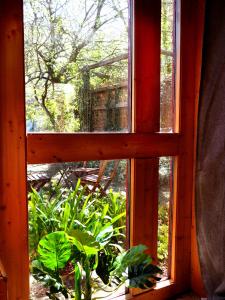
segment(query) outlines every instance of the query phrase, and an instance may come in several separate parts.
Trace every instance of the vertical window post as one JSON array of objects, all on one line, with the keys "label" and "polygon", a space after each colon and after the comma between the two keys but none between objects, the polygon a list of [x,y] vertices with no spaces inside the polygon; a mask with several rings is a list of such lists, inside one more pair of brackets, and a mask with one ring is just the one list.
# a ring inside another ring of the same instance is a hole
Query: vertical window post
[{"label": "vertical window post", "polygon": [[0,3],[0,103],[0,146],[1,167],[0,174],[0,231],[0,259],[6,272],[8,292],[8,299],[28,299],[29,295],[28,282],[29,284],[29,267],[27,226],[28,228],[26,193],[26,160],[25,153],[26,149],[25,124],[24,78],[23,45],[23,24],[22,11],[23,5],[21,0],[2,0]]},{"label": "vertical window post", "polygon": [[[153,133],[159,131],[160,121],[160,31],[161,9],[161,2],[152,0],[133,0],[134,20],[133,24],[134,28],[134,42],[133,46],[134,52],[133,56],[134,66],[133,84],[134,90],[133,113],[133,133]],[[147,245],[152,256],[156,261],[157,257],[157,240],[158,218],[158,175],[159,159],[155,158],[145,159],[147,158],[132,159],[131,169],[132,179],[132,205],[131,214],[132,218],[131,225],[131,244],[137,244],[142,243]]]}]

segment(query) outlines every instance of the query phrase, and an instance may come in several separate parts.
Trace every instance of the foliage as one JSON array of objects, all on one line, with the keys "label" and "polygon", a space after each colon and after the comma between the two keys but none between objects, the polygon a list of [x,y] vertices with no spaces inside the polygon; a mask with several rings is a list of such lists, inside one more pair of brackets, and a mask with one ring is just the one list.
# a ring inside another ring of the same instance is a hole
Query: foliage
[{"label": "foliage", "polygon": [[[86,194],[86,190],[78,181],[74,190],[63,187],[57,184],[53,184],[52,188],[42,189],[39,193],[33,189],[29,196],[29,210],[30,252],[31,260],[35,262],[35,266],[33,266],[33,272],[37,278],[50,287],[50,291],[61,292],[65,290],[64,284],[59,274],[66,265],[71,260],[70,251],[71,251],[81,258],[92,256],[89,268],[89,261],[85,263],[88,273],[88,268],[92,271],[102,264],[105,255],[110,259],[110,269],[116,256],[123,248],[125,237],[125,197],[110,190],[106,196],[102,197],[97,192],[92,194]],[[66,245],[65,238],[66,233],[70,235],[69,242],[73,244],[73,248],[69,250],[68,243]],[[78,266],[73,265],[77,274],[79,274]],[[64,248],[60,247],[64,244]],[[39,263],[37,265],[37,257]],[[98,269],[99,274],[102,273]],[[51,255],[54,258],[50,259]],[[75,285],[79,283],[75,282]]]},{"label": "foliage", "polygon": [[170,157],[160,157],[159,164],[159,199],[158,222],[158,257],[160,264],[165,268],[168,264],[168,258],[169,238],[169,213],[171,202],[170,203],[171,187],[172,165],[172,161]]},{"label": "foliage", "polygon": [[104,197],[100,197],[98,193],[90,194],[87,195],[85,187],[81,186],[79,180],[74,190],[54,185],[51,191],[42,189],[39,193],[33,189],[29,196],[29,226],[30,248],[31,256],[35,256],[38,244],[41,238],[45,235],[52,232],[64,230],[66,232],[77,229],[92,233],[100,243],[106,243],[109,239],[119,244],[123,244],[125,239],[124,229],[125,231],[125,197],[118,193],[111,191]]},{"label": "foliage", "polygon": [[168,256],[168,249],[169,243],[168,239],[169,231],[169,222],[168,209],[167,205],[160,205],[159,208],[159,215],[158,234],[158,258],[161,263],[164,264],[167,262]]},{"label": "foliage", "polygon": [[[58,272],[65,267],[68,262],[73,262],[74,269],[73,271],[75,283],[75,296],[76,300],[80,300],[82,293],[85,300],[91,300],[92,298],[93,282],[92,273],[96,268],[97,263],[98,265],[97,255],[100,250],[105,248],[101,246],[92,235],[81,231],[74,231],[69,236],[64,231],[60,232],[53,232],[42,238],[39,244],[38,250],[39,256],[36,262],[36,267],[38,270],[38,263],[41,266],[39,270],[42,274],[37,276],[38,279],[50,285],[50,298],[54,299],[56,293],[63,290],[65,295],[72,294],[63,284]],[[143,252],[147,248],[141,244],[140,246],[133,247],[127,251],[119,255],[114,262],[113,269],[110,274],[110,280],[115,281],[119,284],[125,283],[129,287],[149,288],[153,286],[156,281],[161,279],[156,275],[162,272],[158,267],[151,264],[151,258]],[[50,281],[46,281],[46,276],[42,276],[44,272],[48,270],[52,271],[56,271],[49,276],[52,276]],[[56,249],[55,241],[60,241]],[[69,250],[74,249],[71,256]],[[84,281],[84,286],[82,286],[82,277]],[[43,246],[45,249],[43,252]],[[57,280],[59,281],[57,286]]]},{"label": "foliage", "polygon": [[[33,262],[32,260],[31,270],[33,277],[37,280],[43,283],[44,286],[49,288],[49,292],[48,290],[46,294],[50,299],[58,299],[57,295],[55,294],[60,293],[64,295],[67,300],[68,296],[68,290],[66,286],[65,286],[61,276],[60,275],[60,269],[56,269],[53,271],[49,269],[43,264],[42,264],[40,260],[34,260]],[[45,262],[47,262],[47,259],[43,256]]]},{"label": "foliage", "polygon": [[[173,51],[173,37],[174,15],[173,4],[174,6],[173,0],[162,0],[161,19],[161,49],[169,51]],[[163,55],[162,57],[161,55],[161,60],[162,70],[163,68],[162,76],[165,77],[171,76],[173,63],[171,59],[171,57]]]},{"label": "foliage", "polygon": [[[142,245],[137,246],[127,251],[124,250],[125,240],[126,208],[126,200],[123,194],[109,190],[106,196],[102,197],[97,192],[92,194],[86,194],[86,190],[78,181],[74,190],[66,188],[56,184],[38,192],[34,190],[29,194],[29,218],[30,240],[31,272],[35,278],[49,288],[48,295],[50,299],[57,299],[57,293],[61,293],[66,297],[71,295],[78,299],[84,298],[90,300],[92,293],[99,289],[99,280],[107,286],[117,287],[124,283],[128,286],[133,287],[145,288],[152,287],[158,278],[156,273],[161,273],[159,268],[151,264],[151,260],[145,253],[146,247]],[[165,250],[169,243],[162,239],[164,235],[163,231],[159,228],[159,242],[161,246],[159,253],[163,254],[162,261],[167,256]],[[166,222],[166,210],[161,210],[160,217],[162,222]],[[169,225],[161,223],[158,228]],[[68,278],[73,277],[72,283]]]},{"label": "foliage", "polygon": [[[128,0],[86,0],[80,1],[62,0],[24,0],[25,46],[25,57],[27,120],[33,124],[32,130],[43,131],[69,132],[80,131],[92,131],[92,116],[95,99],[91,92],[100,87],[114,85],[128,78],[127,60],[123,60],[104,66],[100,65],[103,60],[113,59],[128,52]],[[161,49],[168,51],[173,51],[173,27],[174,23],[173,0],[162,0],[161,37]],[[172,56],[162,54],[161,59],[161,102],[168,104],[172,98],[172,76],[173,60]],[[118,122],[119,110],[114,114],[110,107],[112,98],[109,94],[106,109],[108,115],[105,126],[106,131],[121,129]],[[161,128],[169,130],[165,115],[161,113]],[[95,68],[89,68],[94,64]]]},{"label": "foliage", "polygon": [[114,269],[111,273],[116,280],[124,282],[130,287],[138,287],[143,289],[153,287],[156,281],[161,279],[155,275],[162,272],[157,266],[151,264],[151,259],[144,251],[148,248],[143,245],[139,245],[129,249],[129,250],[125,252],[120,254],[116,259],[114,265]]},{"label": "foliage", "polygon": [[56,270],[61,269],[64,267],[71,255],[71,251],[69,241],[67,241],[66,237],[64,232],[58,232],[50,233],[41,239],[38,246],[38,252],[40,256],[40,262],[45,265],[45,267],[53,271]]},{"label": "foliage", "polygon": [[[25,39],[25,58],[27,118],[40,127],[35,130],[78,131],[82,129],[82,117],[83,106],[90,101],[86,95],[83,103],[80,91],[87,88],[87,94],[90,89],[105,83],[110,84],[117,82],[123,78],[127,78],[124,68],[128,64],[123,61],[104,67],[99,66],[93,70],[88,69],[89,65],[114,57],[127,52],[127,15],[127,1],[109,0],[91,0],[77,1],[67,0],[63,1],[55,0],[24,0]],[[85,74],[89,75],[88,84],[85,83]],[[114,22],[114,26],[110,25]]]}]

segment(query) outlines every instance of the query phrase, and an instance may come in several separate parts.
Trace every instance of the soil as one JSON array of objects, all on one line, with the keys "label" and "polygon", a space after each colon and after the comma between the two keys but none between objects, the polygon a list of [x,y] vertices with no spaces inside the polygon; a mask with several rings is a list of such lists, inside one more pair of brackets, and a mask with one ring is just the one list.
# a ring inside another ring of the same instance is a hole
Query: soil
[{"label": "soil", "polygon": [[46,288],[40,283],[33,278],[31,274],[30,276],[30,299],[34,300],[36,299],[41,300],[45,300],[50,299],[46,296],[46,292],[49,290]]}]

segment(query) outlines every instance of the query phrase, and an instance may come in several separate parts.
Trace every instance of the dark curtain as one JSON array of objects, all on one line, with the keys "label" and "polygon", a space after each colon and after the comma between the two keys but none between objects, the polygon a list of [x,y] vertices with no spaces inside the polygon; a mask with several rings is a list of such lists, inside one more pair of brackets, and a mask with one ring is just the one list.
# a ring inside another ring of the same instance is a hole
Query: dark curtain
[{"label": "dark curtain", "polygon": [[196,196],[196,210],[197,232],[201,268],[203,279],[208,295],[208,299],[225,299],[225,0],[206,0],[205,30],[203,52],[203,62],[199,108],[198,131]]}]

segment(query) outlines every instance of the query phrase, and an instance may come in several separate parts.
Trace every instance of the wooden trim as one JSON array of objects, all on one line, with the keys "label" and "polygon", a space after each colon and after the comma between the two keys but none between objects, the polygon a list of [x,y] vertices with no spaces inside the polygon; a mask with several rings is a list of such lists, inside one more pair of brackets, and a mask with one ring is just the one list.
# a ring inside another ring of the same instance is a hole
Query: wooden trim
[{"label": "wooden trim", "polygon": [[190,276],[191,270],[191,232],[192,218],[193,176],[194,164],[195,146],[194,141],[195,133],[196,115],[197,87],[195,79],[198,73],[201,62],[196,58],[201,50],[196,33],[201,35],[201,25],[203,21],[199,16],[200,11],[199,6],[202,0],[191,0],[189,1],[181,0],[181,24],[180,59],[180,89],[179,93],[180,97],[180,131],[183,137],[182,144],[186,152],[178,156],[175,162],[175,199],[174,214],[173,241],[172,250],[173,248],[172,273],[171,278],[181,287],[185,290],[191,288],[191,280]]},{"label": "wooden trim", "polygon": [[182,136],[178,134],[169,134],[153,133],[151,134],[28,134],[27,139],[27,161],[31,164],[78,161],[87,160],[117,159],[130,158],[145,158],[169,155],[173,156],[185,151],[182,146]]},{"label": "wooden trim", "polygon": [[171,299],[175,299],[175,297],[174,296],[181,293],[183,291],[182,290],[177,284],[170,280],[166,280],[162,282],[161,282],[152,290],[144,290],[146,291],[141,290],[141,293],[136,293],[135,297],[130,298],[132,299],[139,300],[160,300]]},{"label": "wooden trim", "polygon": [[134,114],[133,131],[140,133],[158,132],[160,127],[160,47],[161,25],[161,1],[149,0],[133,0],[134,20],[133,28],[134,26],[134,55],[133,59],[134,67],[133,83],[134,91],[134,101],[133,106]]},{"label": "wooden trim", "polygon": [[7,279],[3,277],[0,276],[0,299],[3,300],[7,300]]},{"label": "wooden trim", "polygon": [[28,228],[27,213],[26,188],[26,168],[25,147],[26,143],[25,132],[25,112],[24,89],[24,72],[23,49],[23,23],[22,10],[23,4],[22,0],[2,0],[0,3],[0,85],[0,126],[1,130],[0,135],[0,156],[1,162],[0,179],[0,227],[1,231],[0,238],[0,257],[4,266],[7,277],[7,287],[8,299],[29,299],[29,267],[27,226]]},{"label": "wooden trim", "polygon": [[[198,14],[198,5],[202,0],[181,0],[181,52],[180,56],[181,66],[181,75],[179,95],[181,100],[180,113],[180,134],[165,134],[153,133],[159,131],[159,95],[160,87],[159,83],[160,33],[160,1],[148,0],[134,0],[135,22],[134,42],[136,50],[134,55],[135,61],[135,72],[134,81],[135,91],[134,100],[135,121],[133,130],[137,133],[128,134],[28,134],[28,163],[43,163],[97,159],[135,158],[132,162],[132,225],[132,242],[137,243],[142,240],[150,246],[150,251],[155,255],[156,246],[154,240],[156,236],[157,226],[157,197],[158,159],[150,157],[177,155],[175,173],[175,206],[174,204],[172,278],[175,284],[171,283],[167,286],[135,296],[139,300],[151,299],[156,300],[166,299],[177,293],[187,289],[191,286],[190,272],[191,260],[191,205],[193,181],[194,146],[197,84],[194,79],[198,74],[196,70],[199,66],[198,53],[199,42],[196,33],[202,21]],[[0,226],[1,230],[0,241],[0,255],[6,271],[8,290],[8,299],[29,299],[29,272],[27,224],[25,149],[26,142],[25,134],[23,51],[22,0],[3,0],[0,4],[0,91],[1,155]],[[145,218],[153,219],[152,229],[142,226],[143,216],[143,209]],[[139,225],[143,230],[142,234],[138,233]],[[148,188],[153,186],[154,181],[154,187],[149,194]]]},{"label": "wooden trim", "polygon": [[[158,227],[153,225],[155,220],[156,220],[158,224],[158,168],[159,164],[158,159],[154,158],[149,159],[136,159],[131,161],[131,170],[134,170],[132,181],[131,189],[134,194],[133,197],[131,214],[132,214],[131,226],[132,230],[131,239],[131,245],[143,244],[148,247],[148,252],[156,263],[157,261],[157,231]],[[151,217],[154,216],[154,219]]]},{"label": "wooden trim", "polygon": [[175,0],[175,51],[175,56],[174,60],[175,70],[175,94],[175,110],[174,118],[175,116],[174,125],[174,131],[176,132],[180,132],[180,69],[181,51],[180,47],[181,39],[181,0]]},{"label": "wooden trim", "polygon": [[196,40],[196,61],[195,66],[196,64],[195,85],[195,100],[196,105],[195,107],[194,142],[194,150],[195,148],[194,157],[194,164],[193,175],[194,179],[193,182],[192,213],[193,211],[192,218],[191,243],[191,287],[194,292],[198,295],[202,297],[206,297],[206,291],[203,282],[201,274],[198,250],[196,231],[196,227],[195,204],[195,169],[196,165],[197,143],[197,139],[198,117],[198,107],[199,101],[198,101],[200,93],[201,74],[202,58],[203,40],[205,20],[205,0],[198,0],[197,7],[196,11],[198,23],[197,28],[195,40]]},{"label": "wooden trim", "polygon": [[[134,20],[134,56],[133,60],[134,66],[133,84],[134,88],[133,99],[133,130],[137,135],[145,133],[149,135],[160,131],[160,48],[161,26],[161,1],[149,0],[133,0]],[[141,243],[148,246],[148,251],[151,255],[154,261],[157,262],[158,217],[158,187],[159,165],[159,158],[149,153],[144,159],[138,159],[138,156],[133,156],[131,163],[131,227],[131,245],[135,245]],[[133,296],[142,291],[133,290],[132,292]],[[150,156],[155,158],[148,159]],[[163,149],[164,156],[165,147]]]},{"label": "wooden trim", "polygon": [[130,291],[130,293],[116,297],[116,300],[160,300],[173,299],[177,298],[175,296],[184,292],[177,284],[170,280],[165,280],[160,282],[159,282],[154,289],[150,290],[141,290],[141,293],[139,293],[139,289],[134,297]]}]

